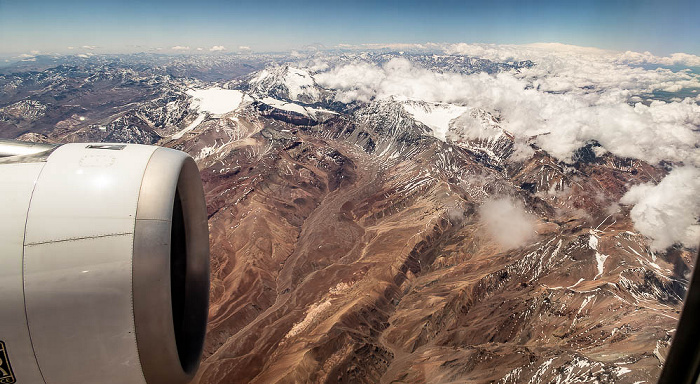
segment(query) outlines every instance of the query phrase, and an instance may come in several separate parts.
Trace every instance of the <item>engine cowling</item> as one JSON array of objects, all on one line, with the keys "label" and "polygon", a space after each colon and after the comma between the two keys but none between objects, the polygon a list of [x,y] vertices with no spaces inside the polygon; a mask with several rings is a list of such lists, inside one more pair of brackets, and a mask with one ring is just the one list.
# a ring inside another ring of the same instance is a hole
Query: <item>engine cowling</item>
[{"label": "engine cowling", "polygon": [[185,153],[171,149],[139,145],[94,143],[41,148],[40,152],[0,158],[0,347],[0,383],[185,383],[191,380],[199,365],[207,320],[209,287],[209,253],[207,217],[201,180],[195,162]]}]

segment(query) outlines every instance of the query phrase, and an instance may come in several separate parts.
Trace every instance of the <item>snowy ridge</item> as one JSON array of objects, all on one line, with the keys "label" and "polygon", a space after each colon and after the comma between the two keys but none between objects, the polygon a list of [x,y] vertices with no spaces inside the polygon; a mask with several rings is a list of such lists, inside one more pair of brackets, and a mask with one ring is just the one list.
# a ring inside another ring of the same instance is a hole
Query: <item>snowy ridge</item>
[{"label": "snowy ridge", "polygon": [[269,97],[265,97],[260,100],[263,103],[275,108],[286,111],[297,113],[308,117],[314,119],[318,119],[321,115],[325,114],[332,115],[337,115],[337,113],[329,110],[304,106],[295,103],[287,102]]},{"label": "snowy ridge", "polygon": [[286,99],[306,103],[314,103],[319,101],[322,95],[321,89],[316,83],[314,79],[309,72],[289,65],[282,65],[284,66],[269,67],[259,72],[248,82],[251,94],[261,98],[268,97]]},{"label": "snowy ridge", "polygon": [[488,112],[481,109],[446,103],[431,103],[415,100],[402,101],[403,109],[410,114],[414,119],[430,128],[433,136],[444,142],[452,142],[465,149],[484,155],[488,162],[498,166],[513,153],[514,138],[500,127],[495,117]]},{"label": "snowy ridge", "polygon": [[446,141],[449,128],[452,121],[470,110],[468,107],[442,103],[430,103],[415,101],[408,101],[403,104],[405,110],[409,113],[418,121],[431,128],[434,136],[442,141]]}]

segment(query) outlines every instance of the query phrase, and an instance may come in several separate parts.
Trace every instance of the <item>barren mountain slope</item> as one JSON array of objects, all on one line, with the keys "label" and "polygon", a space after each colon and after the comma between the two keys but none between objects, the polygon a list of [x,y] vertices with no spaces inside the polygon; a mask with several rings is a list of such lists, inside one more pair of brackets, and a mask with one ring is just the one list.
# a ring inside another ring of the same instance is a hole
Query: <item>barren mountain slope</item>
[{"label": "barren mountain slope", "polygon": [[[402,119],[377,121],[338,117],[318,125],[296,125],[266,116],[251,106],[232,124],[224,138],[220,127],[202,126],[175,145],[195,154],[206,153],[200,160],[209,205],[213,275],[211,316],[203,366],[196,380],[201,383],[238,382],[557,382],[575,378],[587,382],[624,382],[653,381],[658,374],[678,313],[691,254],[678,250],[659,258],[650,253],[641,236],[634,233],[625,207],[615,213],[605,210],[632,185],[663,176],[664,171],[641,162],[614,158],[610,155],[570,167],[558,163],[542,152],[525,163],[511,164],[508,169],[495,167],[466,146],[450,145],[422,135],[420,125],[405,124]],[[486,232],[477,208],[484,200],[511,195],[537,217],[537,237],[527,247],[505,250]]]}]

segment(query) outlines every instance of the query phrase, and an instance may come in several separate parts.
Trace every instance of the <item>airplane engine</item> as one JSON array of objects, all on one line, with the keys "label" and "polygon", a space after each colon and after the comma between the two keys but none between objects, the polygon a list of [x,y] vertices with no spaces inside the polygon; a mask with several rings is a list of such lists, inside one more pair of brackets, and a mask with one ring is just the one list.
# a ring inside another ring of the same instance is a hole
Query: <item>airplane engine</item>
[{"label": "airplane engine", "polygon": [[192,379],[200,363],[208,310],[209,282],[209,250],[207,216],[201,180],[194,160],[183,152],[159,147],[125,144],[69,144],[53,146],[0,141],[0,332],[0,384],[15,383],[75,384],[80,383],[186,383]]}]

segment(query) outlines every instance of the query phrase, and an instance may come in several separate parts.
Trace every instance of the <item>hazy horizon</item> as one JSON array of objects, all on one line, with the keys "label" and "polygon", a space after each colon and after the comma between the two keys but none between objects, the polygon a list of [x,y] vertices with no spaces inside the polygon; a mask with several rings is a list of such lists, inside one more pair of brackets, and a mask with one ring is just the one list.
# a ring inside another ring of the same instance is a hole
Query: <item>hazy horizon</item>
[{"label": "hazy horizon", "polygon": [[333,48],[371,44],[481,43],[496,44],[558,43],[620,51],[648,52],[663,56],[678,52],[700,55],[700,23],[697,16],[700,12],[700,4],[691,1],[653,2],[624,1],[620,2],[593,1],[584,4],[548,1],[535,3],[508,0],[496,3],[444,1],[426,3],[415,1],[377,3],[373,2],[305,1],[296,4],[279,1],[264,1],[251,4],[231,4],[218,0],[207,0],[196,4],[182,1],[154,1],[146,4],[130,0],[119,3],[98,3],[81,0],[54,2],[43,0],[18,3],[0,0],[0,54],[6,57],[27,54],[129,53],[148,52],[175,53],[236,52],[280,52],[303,49],[310,46]]}]

